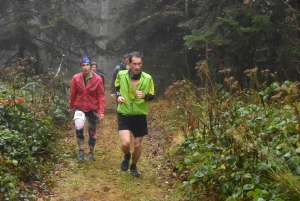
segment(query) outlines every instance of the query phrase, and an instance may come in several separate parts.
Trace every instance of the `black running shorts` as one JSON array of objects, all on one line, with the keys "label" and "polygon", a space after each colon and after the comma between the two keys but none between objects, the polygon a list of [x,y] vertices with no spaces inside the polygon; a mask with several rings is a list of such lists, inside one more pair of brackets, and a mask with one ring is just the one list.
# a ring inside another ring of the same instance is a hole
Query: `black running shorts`
[{"label": "black running shorts", "polygon": [[137,115],[129,116],[118,113],[118,130],[130,130],[133,134],[134,137],[140,137],[144,136],[148,134],[148,130],[147,125],[146,115]]}]

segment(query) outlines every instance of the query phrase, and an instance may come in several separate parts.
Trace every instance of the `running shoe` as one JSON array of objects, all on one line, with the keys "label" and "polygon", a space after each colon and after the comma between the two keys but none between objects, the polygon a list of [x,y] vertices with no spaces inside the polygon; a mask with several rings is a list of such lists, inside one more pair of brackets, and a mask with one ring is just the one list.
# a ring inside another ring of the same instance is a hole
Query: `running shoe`
[{"label": "running shoe", "polygon": [[78,162],[83,162],[84,160],[84,151],[83,150],[79,150],[77,157]]},{"label": "running shoe", "polygon": [[131,165],[130,170],[131,174],[136,177],[139,177],[140,175],[140,174],[137,169],[136,166],[137,165]]},{"label": "running shoe", "polygon": [[89,152],[87,157],[88,157],[89,160],[94,161],[95,160],[93,152]]},{"label": "running shoe", "polygon": [[130,155],[131,157],[130,153],[126,155],[125,155],[122,162],[121,163],[121,170],[123,171],[127,171],[129,167]]}]

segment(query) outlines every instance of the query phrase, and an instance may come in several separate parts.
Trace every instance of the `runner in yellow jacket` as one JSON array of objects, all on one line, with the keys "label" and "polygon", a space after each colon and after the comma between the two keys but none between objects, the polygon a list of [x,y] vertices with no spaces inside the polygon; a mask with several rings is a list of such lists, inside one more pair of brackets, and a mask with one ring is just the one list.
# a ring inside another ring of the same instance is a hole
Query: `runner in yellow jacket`
[{"label": "runner in yellow jacket", "polygon": [[130,70],[123,70],[119,72],[115,81],[115,86],[117,89],[116,93],[118,105],[117,112],[118,110],[118,128],[121,141],[121,148],[124,154],[124,158],[121,164],[121,168],[123,171],[127,171],[129,167],[129,162],[131,157],[130,148],[130,130],[133,134],[134,138],[134,146],[132,154],[132,162],[130,169],[132,175],[137,177],[141,175],[137,170],[136,165],[141,154],[141,143],[144,136],[148,134],[146,115],[148,114],[148,109],[149,101],[154,100],[154,83],[152,77],[146,73],[141,70],[143,63],[143,58],[141,52],[131,52],[129,58],[130,66]]}]

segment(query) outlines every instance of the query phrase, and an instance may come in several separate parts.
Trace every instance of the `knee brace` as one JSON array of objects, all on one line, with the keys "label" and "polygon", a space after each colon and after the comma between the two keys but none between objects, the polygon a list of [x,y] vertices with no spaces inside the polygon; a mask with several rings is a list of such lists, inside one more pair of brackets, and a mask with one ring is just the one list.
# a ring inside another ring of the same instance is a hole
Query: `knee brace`
[{"label": "knee brace", "polygon": [[80,130],[84,128],[86,117],[85,118],[85,113],[79,110],[76,110],[74,116],[74,118],[73,119],[75,124],[76,130]]},{"label": "knee brace", "polygon": [[86,120],[79,119],[75,119],[74,123],[75,123],[76,130],[79,130],[84,129],[85,121]]}]

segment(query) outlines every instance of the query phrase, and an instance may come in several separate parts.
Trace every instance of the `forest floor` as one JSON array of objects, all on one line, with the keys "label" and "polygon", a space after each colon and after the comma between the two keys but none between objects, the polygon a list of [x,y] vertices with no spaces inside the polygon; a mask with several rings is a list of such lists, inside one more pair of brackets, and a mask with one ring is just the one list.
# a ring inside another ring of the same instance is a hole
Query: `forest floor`
[{"label": "forest floor", "polygon": [[[84,162],[78,163],[76,158],[78,150],[76,140],[74,135],[75,129],[72,121],[61,143],[64,151],[63,158],[58,165],[55,173],[56,177],[56,181],[50,201],[128,201],[159,201],[176,200],[170,193],[173,183],[170,179],[170,172],[163,166],[166,150],[162,144],[164,140],[160,130],[156,127],[157,123],[148,118],[148,124],[149,134],[143,139],[142,148],[142,153],[139,161],[137,167],[141,174],[140,178],[132,176],[129,170],[125,172],[120,169],[120,164],[123,157],[120,147],[120,141],[117,129],[117,123],[116,104],[107,92],[107,106],[105,118],[97,127],[98,138],[95,149],[95,161],[89,161],[86,156]],[[85,150],[86,154],[88,150],[87,141],[87,131],[85,131]]]}]

